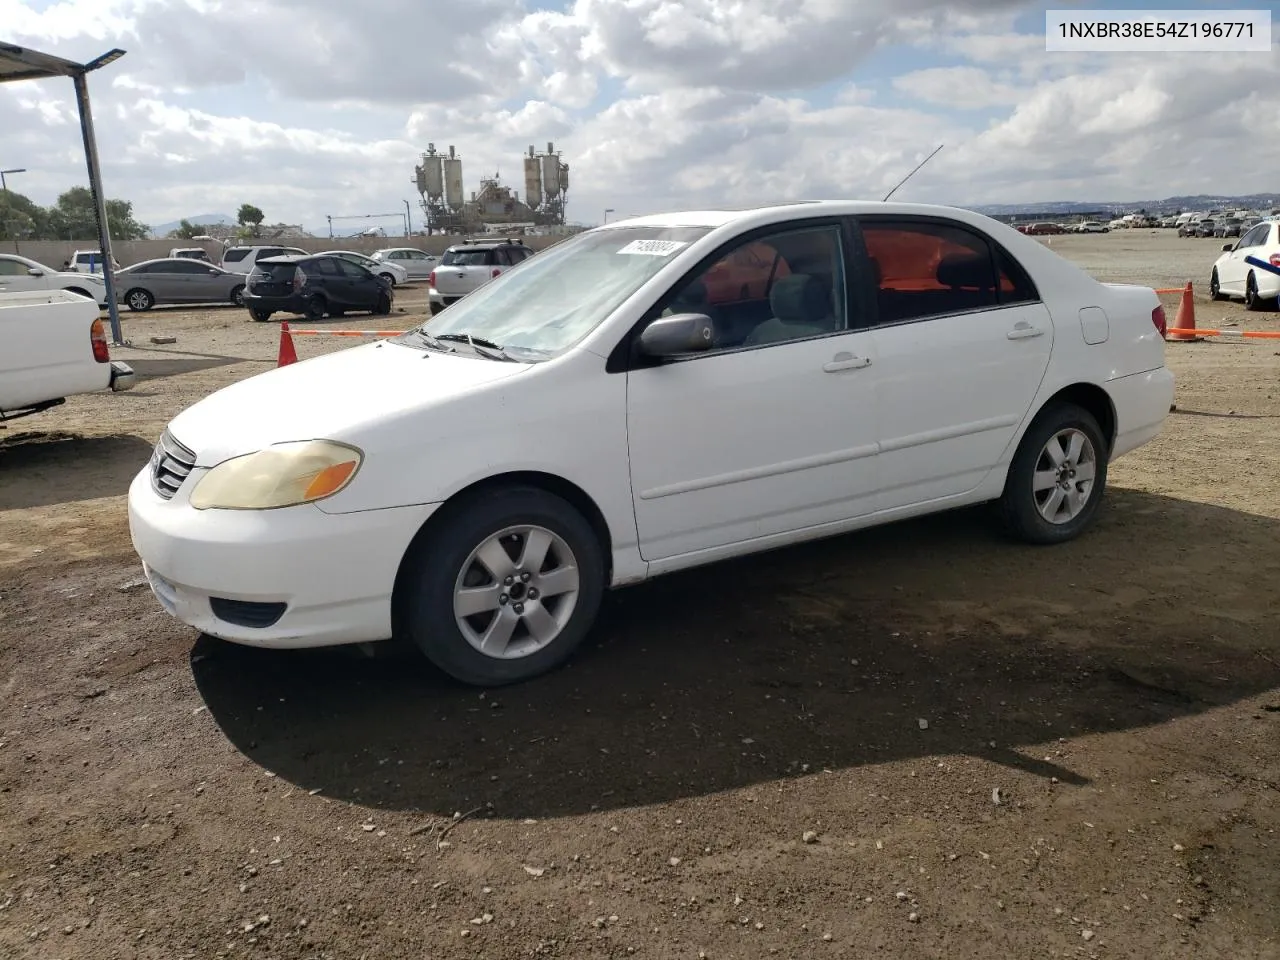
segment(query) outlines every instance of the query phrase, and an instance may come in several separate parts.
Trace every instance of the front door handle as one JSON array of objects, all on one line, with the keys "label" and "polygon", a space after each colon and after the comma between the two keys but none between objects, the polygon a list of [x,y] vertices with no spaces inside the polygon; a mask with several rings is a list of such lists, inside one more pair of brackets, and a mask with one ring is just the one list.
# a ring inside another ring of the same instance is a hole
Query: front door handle
[{"label": "front door handle", "polygon": [[832,373],[841,371],[861,369],[871,365],[871,360],[867,358],[854,356],[846,352],[840,352],[832,360],[824,364],[823,368],[824,372]]},{"label": "front door handle", "polygon": [[1045,332],[1040,328],[1034,327],[1025,321],[1021,321],[1015,325],[1013,329],[1006,334],[1008,340],[1016,340],[1027,339],[1041,336]]}]

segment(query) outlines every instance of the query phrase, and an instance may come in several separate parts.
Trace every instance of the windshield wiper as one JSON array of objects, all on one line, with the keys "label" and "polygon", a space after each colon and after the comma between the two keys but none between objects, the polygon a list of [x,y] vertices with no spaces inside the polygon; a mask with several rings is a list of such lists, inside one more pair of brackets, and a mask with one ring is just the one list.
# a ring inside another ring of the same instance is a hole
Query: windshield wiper
[{"label": "windshield wiper", "polygon": [[470,346],[480,355],[489,358],[512,362],[519,362],[514,357],[510,356],[502,346],[492,341],[465,333],[446,333],[434,338],[438,341],[445,341],[466,343]]},{"label": "windshield wiper", "polygon": [[423,328],[416,328],[412,332],[426,344],[429,348],[449,353],[456,352],[456,348],[444,343],[438,338],[428,333]]}]

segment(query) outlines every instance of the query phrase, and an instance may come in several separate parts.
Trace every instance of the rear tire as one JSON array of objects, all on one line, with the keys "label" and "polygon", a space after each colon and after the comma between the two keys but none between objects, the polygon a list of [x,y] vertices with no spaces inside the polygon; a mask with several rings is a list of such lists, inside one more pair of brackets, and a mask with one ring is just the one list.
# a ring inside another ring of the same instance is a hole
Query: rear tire
[{"label": "rear tire", "polygon": [[258,322],[265,322],[269,320],[273,312],[265,308],[255,307],[250,309],[251,318]]},{"label": "rear tire", "polygon": [[327,305],[324,298],[318,295],[314,295],[305,303],[304,315],[307,320],[312,321],[319,321],[325,318]]},{"label": "rear tire", "polygon": [[998,511],[1007,531],[1018,539],[1037,545],[1057,544],[1076,538],[1093,522],[1104,495],[1109,455],[1109,447],[1095,418],[1086,409],[1070,403],[1056,403],[1041,412],[1024,435],[1010,466],[1003,494],[998,503]]},{"label": "rear tire", "polygon": [[604,552],[589,522],[565,500],[539,488],[521,486],[484,490],[451,507],[410,550],[397,586],[397,627],[440,669],[460,682],[476,686],[498,686],[531,679],[562,664],[580,644],[595,621],[605,586]]},{"label": "rear tire", "polygon": [[144,312],[150,310],[155,302],[155,298],[146,290],[139,288],[129,290],[126,294],[125,300],[131,311],[140,312]]},{"label": "rear tire", "polygon": [[1277,305],[1277,298],[1263,298],[1258,294],[1256,275],[1251,271],[1246,282],[1245,303],[1248,310],[1253,311],[1264,311]]}]

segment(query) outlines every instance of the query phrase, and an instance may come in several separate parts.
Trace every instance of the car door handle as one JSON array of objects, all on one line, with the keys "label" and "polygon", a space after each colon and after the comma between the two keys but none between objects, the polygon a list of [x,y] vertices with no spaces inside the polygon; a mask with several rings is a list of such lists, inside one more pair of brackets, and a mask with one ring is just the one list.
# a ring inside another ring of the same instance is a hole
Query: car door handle
[{"label": "car door handle", "polygon": [[1040,328],[1032,326],[1028,323],[1024,321],[1018,323],[1006,335],[1008,340],[1017,340],[1033,338],[1043,335],[1044,331]]},{"label": "car door handle", "polygon": [[845,352],[837,354],[831,361],[824,364],[823,371],[830,373],[860,369],[870,366],[872,361],[868,358],[854,356]]}]

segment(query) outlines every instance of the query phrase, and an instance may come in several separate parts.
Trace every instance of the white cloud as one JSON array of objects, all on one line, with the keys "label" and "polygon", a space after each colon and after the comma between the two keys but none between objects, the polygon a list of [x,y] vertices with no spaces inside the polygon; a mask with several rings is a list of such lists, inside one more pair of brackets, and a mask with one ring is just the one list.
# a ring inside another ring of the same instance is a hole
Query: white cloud
[{"label": "white cloud", "polygon": [[[1275,189],[1268,165],[1240,161],[1280,150],[1280,60],[1273,54],[1112,56],[1044,53],[1042,32],[1018,33],[1022,0],[799,0],[781,7],[773,0],[581,0],[549,10],[541,0],[386,0],[367,6],[340,0],[60,0],[39,11],[16,0],[0,0],[0,17],[9,40],[84,61],[117,44],[129,54],[91,80],[107,193],[132,200],[142,220],[158,222],[255,203],[272,219],[320,224],[326,214],[393,211],[412,196],[413,164],[427,143],[458,146],[469,191],[495,170],[521,190],[520,155],[553,139],[571,166],[570,218],[594,222],[606,206],[625,214],[682,206],[746,205],[780,199],[880,196],[941,141],[947,148],[899,194],[900,198],[972,203],[1049,199],[1124,199],[1183,193]],[[0,121],[7,161],[29,170],[12,184],[45,204],[85,176],[69,81],[0,85]]]}]

